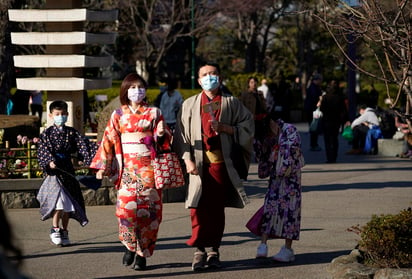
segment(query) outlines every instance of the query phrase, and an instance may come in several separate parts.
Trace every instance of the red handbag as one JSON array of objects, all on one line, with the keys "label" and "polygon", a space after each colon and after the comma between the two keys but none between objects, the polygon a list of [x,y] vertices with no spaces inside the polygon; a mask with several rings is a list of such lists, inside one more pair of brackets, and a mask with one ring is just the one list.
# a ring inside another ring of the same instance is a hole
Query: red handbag
[{"label": "red handbag", "polygon": [[179,159],[176,153],[172,152],[166,153],[158,153],[155,158],[153,163],[154,167],[154,173],[155,183],[156,189],[165,189],[181,187],[185,185],[185,181],[182,169],[180,163]]}]

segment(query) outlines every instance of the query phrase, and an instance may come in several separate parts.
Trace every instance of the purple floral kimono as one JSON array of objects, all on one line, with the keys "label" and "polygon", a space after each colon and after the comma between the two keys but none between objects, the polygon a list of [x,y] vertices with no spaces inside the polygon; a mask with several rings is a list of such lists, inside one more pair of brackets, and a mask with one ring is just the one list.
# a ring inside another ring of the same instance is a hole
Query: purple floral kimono
[{"label": "purple floral kimono", "polygon": [[270,137],[265,138],[263,142],[255,142],[254,146],[259,164],[258,174],[261,179],[270,176],[268,188],[265,198],[263,208],[263,214],[259,234],[266,233],[269,238],[278,238],[295,240],[299,240],[301,217],[301,169],[304,165],[304,160],[301,148],[301,139],[296,127],[279,119],[277,122],[281,128],[278,143],[276,145],[276,138]]}]

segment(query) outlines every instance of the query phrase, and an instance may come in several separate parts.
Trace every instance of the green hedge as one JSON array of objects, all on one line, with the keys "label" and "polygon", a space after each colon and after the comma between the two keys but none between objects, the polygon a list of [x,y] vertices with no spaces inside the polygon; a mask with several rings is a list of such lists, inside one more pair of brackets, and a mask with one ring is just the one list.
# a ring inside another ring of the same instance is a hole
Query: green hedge
[{"label": "green hedge", "polygon": [[361,238],[358,243],[359,245],[359,249],[362,253],[364,257],[364,264],[371,266],[385,268],[411,268],[412,266],[412,209],[408,208],[400,211],[398,214],[377,215],[373,215],[370,221],[364,226],[357,225],[350,228],[349,231],[359,234]]}]

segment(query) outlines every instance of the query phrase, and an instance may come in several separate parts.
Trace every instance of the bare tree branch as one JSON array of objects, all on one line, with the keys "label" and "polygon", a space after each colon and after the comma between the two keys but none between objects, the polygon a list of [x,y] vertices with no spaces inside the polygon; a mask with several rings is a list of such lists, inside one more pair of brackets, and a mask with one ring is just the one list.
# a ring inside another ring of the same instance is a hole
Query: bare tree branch
[{"label": "bare tree branch", "polygon": [[[389,0],[385,1],[371,0],[366,0],[360,1],[360,6],[356,7],[350,7],[341,0],[336,1],[330,0],[323,0],[323,9],[317,13],[312,15],[322,22],[335,41],[340,50],[358,71],[385,83],[388,98],[392,100],[392,107],[397,106],[403,93],[407,95],[406,113],[409,114],[412,91],[412,9],[410,0]],[[345,47],[350,37],[356,42],[368,47],[372,53],[377,67],[373,70],[367,70],[360,61],[355,61],[349,56]],[[398,91],[394,97],[390,95],[389,84],[396,84],[398,87]]]}]

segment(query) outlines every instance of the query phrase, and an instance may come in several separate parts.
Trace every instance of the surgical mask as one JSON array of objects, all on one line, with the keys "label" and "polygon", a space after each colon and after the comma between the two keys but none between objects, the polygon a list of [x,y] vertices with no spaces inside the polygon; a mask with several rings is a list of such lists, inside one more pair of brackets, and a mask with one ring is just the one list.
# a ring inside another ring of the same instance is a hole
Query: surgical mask
[{"label": "surgical mask", "polygon": [[215,89],[219,86],[219,77],[215,75],[206,75],[200,79],[201,86],[203,90],[207,91],[211,91]]},{"label": "surgical mask", "polygon": [[60,126],[61,126],[67,122],[67,120],[68,116],[66,115],[60,115],[56,116],[53,116],[53,118],[55,125]]},{"label": "surgical mask", "polygon": [[129,88],[128,91],[128,99],[133,102],[136,103],[140,103],[146,96],[146,89],[144,88]]}]

